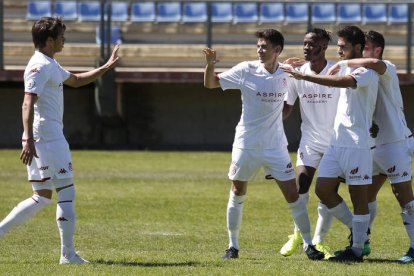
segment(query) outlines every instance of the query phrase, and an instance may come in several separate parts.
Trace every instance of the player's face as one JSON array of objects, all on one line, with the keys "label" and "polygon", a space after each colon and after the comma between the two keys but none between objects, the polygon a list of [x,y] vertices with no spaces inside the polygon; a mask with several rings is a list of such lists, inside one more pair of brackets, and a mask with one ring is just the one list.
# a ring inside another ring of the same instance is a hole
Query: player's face
[{"label": "player's face", "polygon": [[305,60],[308,61],[323,59],[325,58],[325,51],[327,47],[326,43],[323,42],[317,39],[316,35],[313,33],[309,33],[304,36],[303,51]]},{"label": "player's face", "polygon": [[64,31],[62,31],[57,37],[54,41],[54,51],[57,52],[61,52],[64,46],[65,39],[64,35]]},{"label": "player's face", "polygon": [[338,47],[337,52],[341,60],[353,59],[357,57],[357,49],[358,45],[354,46],[353,47],[352,43],[346,41],[346,39],[339,37],[338,40],[337,45]]},{"label": "player's face", "polygon": [[375,50],[376,48],[371,41],[367,40],[363,51],[363,57],[366,58],[377,58],[375,54]]},{"label": "player's face", "polygon": [[273,45],[265,39],[261,38],[259,38],[257,44],[257,51],[258,57],[261,63],[265,63],[274,62],[276,61],[278,56],[280,53],[280,46],[275,46]]}]

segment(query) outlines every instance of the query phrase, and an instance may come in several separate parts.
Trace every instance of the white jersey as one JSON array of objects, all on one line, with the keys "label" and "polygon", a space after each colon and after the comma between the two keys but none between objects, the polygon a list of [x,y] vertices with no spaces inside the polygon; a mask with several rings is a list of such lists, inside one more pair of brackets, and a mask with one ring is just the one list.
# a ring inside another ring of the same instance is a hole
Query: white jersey
[{"label": "white jersey", "polygon": [[339,73],[342,75],[351,75],[356,81],[357,86],[355,89],[351,88],[341,88],[337,112],[334,124],[334,135],[331,144],[337,147],[358,148],[370,148],[375,144],[369,133],[369,129],[372,125],[373,115],[378,92],[378,83],[379,79],[378,75],[375,71],[362,67],[354,69],[349,67]]},{"label": "white jersey", "polygon": [[273,149],[287,146],[287,141],[284,130],[282,119],[282,113],[285,95],[290,87],[291,82],[288,75],[279,67],[273,74],[269,73],[259,61],[247,61],[239,64],[227,71],[219,74],[220,84],[223,90],[232,89],[240,89],[242,100],[242,112],[240,120],[236,128],[236,132],[233,147],[244,149]]},{"label": "white jersey", "polygon": [[38,98],[36,103],[34,105],[34,113],[33,132],[35,140],[48,141],[59,139],[63,137],[63,111],[64,107],[63,102],[63,83],[70,75],[70,73],[61,67],[57,61],[37,51],[34,54],[31,58],[25,70],[24,75],[25,92],[28,93],[36,94]]},{"label": "white jersey", "polygon": [[396,71],[395,65],[388,61],[384,60],[387,68],[384,74],[379,76],[380,79],[378,96],[376,104],[376,109],[374,113],[374,121],[379,127],[379,131],[374,143],[380,145],[404,140],[412,134],[407,125],[404,114],[403,105],[403,101],[399,85],[398,77]]},{"label": "white jersey", "polygon": [[[338,101],[340,94],[339,88],[330,87],[321,85],[315,83],[302,80],[295,80],[293,83],[293,89],[289,91],[286,101],[291,106],[299,96],[301,117],[302,121],[301,126],[301,143],[310,144],[324,152],[330,143],[333,132],[334,121],[337,108]],[[314,74],[310,67],[310,62],[303,64],[299,69],[299,71],[305,74]],[[330,67],[336,63],[328,60],[326,67],[318,75],[325,75]]]}]

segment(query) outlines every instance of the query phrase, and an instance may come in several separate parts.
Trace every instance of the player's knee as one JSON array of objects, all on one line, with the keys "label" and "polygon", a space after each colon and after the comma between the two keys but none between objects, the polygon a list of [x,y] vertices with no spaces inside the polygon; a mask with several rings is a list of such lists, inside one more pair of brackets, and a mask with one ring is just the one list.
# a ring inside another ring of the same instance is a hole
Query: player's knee
[{"label": "player's knee", "polygon": [[325,192],[323,188],[320,184],[317,183],[315,187],[315,193],[322,202],[324,202],[326,200],[325,197]]},{"label": "player's knee", "polygon": [[38,194],[34,194],[32,197],[33,200],[37,202],[40,206],[44,207],[52,203],[52,200],[49,198],[42,196]]},{"label": "player's knee", "polygon": [[308,175],[304,173],[300,173],[298,177],[299,187],[299,194],[303,194],[308,193],[309,190],[311,185],[311,181],[312,181]]},{"label": "player's knee", "polygon": [[70,201],[74,201],[75,197],[75,190],[74,185],[70,185],[60,189],[59,190],[57,193],[58,199],[58,203],[63,202]]}]

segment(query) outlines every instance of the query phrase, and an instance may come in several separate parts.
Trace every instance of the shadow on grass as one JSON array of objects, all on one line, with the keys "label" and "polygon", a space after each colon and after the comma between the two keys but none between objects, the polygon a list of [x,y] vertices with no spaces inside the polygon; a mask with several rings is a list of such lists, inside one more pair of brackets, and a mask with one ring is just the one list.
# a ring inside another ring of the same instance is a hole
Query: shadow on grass
[{"label": "shadow on grass", "polygon": [[200,263],[194,262],[184,262],[170,263],[144,262],[126,261],[122,261],[104,260],[100,259],[98,260],[91,261],[92,264],[113,265],[126,266],[151,267],[183,267],[200,266]]},{"label": "shadow on grass", "polygon": [[364,262],[375,263],[386,263],[393,264],[391,263],[398,264],[405,265],[401,263],[400,263],[396,260],[385,259],[375,258],[368,258],[370,259],[365,259]]}]

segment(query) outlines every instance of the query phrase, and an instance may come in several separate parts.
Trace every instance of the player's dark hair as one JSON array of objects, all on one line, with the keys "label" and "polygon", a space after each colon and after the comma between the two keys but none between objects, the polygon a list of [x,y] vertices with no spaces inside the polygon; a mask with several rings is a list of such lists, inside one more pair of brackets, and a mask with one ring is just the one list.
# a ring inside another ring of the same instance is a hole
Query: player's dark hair
[{"label": "player's dark hair", "polygon": [[382,34],[378,32],[371,30],[365,33],[365,37],[366,41],[370,41],[375,47],[380,47],[381,49],[381,55],[380,53],[381,59],[385,46],[385,40]]},{"label": "player's dark hair", "polygon": [[56,40],[61,33],[67,29],[61,18],[57,17],[42,17],[32,25],[32,38],[35,48],[43,48],[46,46],[46,42],[49,36],[50,37],[55,40]]},{"label": "player's dark hair", "polygon": [[261,38],[266,40],[270,42],[272,45],[277,46],[281,46],[281,51],[283,50],[284,46],[284,38],[282,34],[278,31],[274,29],[262,29],[264,30],[260,30],[256,31],[255,35],[257,38]]},{"label": "player's dark hair", "polygon": [[311,28],[305,33],[307,34],[311,33],[315,35],[316,39],[319,41],[324,41],[328,43],[332,41],[332,37],[330,33],[327,30],[319,28]]},{"label": "player's dark hair", "polygon": [[361,55],[365,45],[365,36],[362,30],[359,28],[355,26],[347,26],[337,31],[337,36],[346,39],[346,41],[351,43],[354,47],[355,46],[360,43],[361,47]]}]

